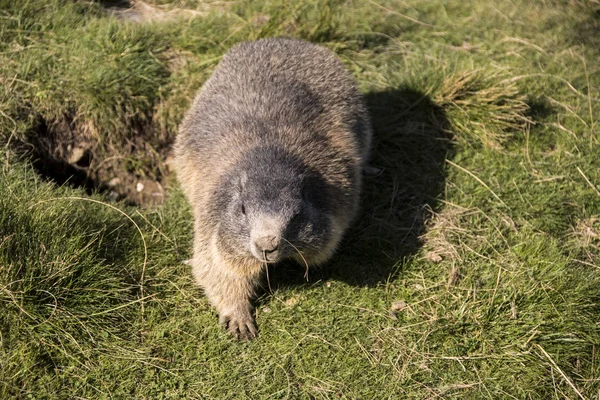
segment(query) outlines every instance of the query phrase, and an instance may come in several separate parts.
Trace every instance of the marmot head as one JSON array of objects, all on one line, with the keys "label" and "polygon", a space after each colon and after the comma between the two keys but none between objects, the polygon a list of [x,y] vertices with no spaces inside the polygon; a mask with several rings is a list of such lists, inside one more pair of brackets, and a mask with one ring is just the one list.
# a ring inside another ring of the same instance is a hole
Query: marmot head
[{"label": "marmot head", "polygon": [[253,150],[236,165],[228,176],[218,195],[220,215],[216,215],[219,221],[218,238],[219,246],[235,257],[252,257],[261,262],[273,263],[289,258],[293,258],[301,262],[321,252],[331,239],[331,221],[326,192],[327,188],[322,179],[310,172],[300,160],[279,147],[272,146]]}]

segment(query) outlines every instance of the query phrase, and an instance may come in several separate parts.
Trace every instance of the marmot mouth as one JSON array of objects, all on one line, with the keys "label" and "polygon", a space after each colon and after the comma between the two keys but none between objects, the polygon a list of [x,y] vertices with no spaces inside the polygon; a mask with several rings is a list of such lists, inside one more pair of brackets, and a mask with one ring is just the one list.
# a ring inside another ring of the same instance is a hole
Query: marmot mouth
[{"label": "marmot mouth", "polygon": [[252,252],[253,257],[259,261],[263,263],[273,264],[278,262],[282,260],[281,254],[277,250],[276,254],[272,253],[264,255],[262,254],[257,254],[254,252]]},{"label": "marmot mouth", "polygon": [[273,264],[281,261],[289,256],[285,250],[281,247],[275,250],[269,252],[265,251],[261,251],[255,247],[251,247],[250,252],[254,258],[262,263]]},{"label": "marmot mouth", "polygon": [[269,264],[274,264],[282,260],[279,259],[275,260],[267,260],[254,257],[262,263]]}]

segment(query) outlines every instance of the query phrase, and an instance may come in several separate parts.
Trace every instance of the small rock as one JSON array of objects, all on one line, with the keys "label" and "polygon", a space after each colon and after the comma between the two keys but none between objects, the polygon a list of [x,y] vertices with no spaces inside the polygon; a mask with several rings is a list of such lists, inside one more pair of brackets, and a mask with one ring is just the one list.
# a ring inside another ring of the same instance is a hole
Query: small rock
[{"label": "small rock", "polygon": [[390,311],[390,315],[392,319],[397,319],[397,314],[407,308],[408,306],[406,302],[402,300],[400,300],[392,303]]},{"label": "small rock", "polygon": [[326,282],[326,287],[329,288],[330,288],[332,284],[330,283],[332,282]]},{"label": "small rock", "polygon": [[144,189],[144,184],[140,182],[138,182],[136,186],[137,193],[138,192],[142,192]]},{"label": "small rock", "polygon": [[425,256],[427,260],[437,263],[441,262],[443,260],[442,256],[435,252],[431,251],[430,251]]},{"label": "small rock", "polygon": [[299,301],[297,297],[292,297],[284,301],[284,304],[287,306],[292,306],[298,303],[298,301]]},{"label": "small rock", "polygon": [[391,309],[394,311],[403,311],[406,307],[407,309],[407,304],[405,301],[401,300],[400,300],[392,303]]},{"label": "small rock", "polygon": [[265,307],[261,310],[265,313],[270,313],[272,311],[269,307]]},{"label": "small rock", "polygon": [[121,179],[117,177],[113,177],[108,183],[108,187],[112,188],[120,184],[121,183]]},{"label": "small rock", "polygon": [[71,152],[67,161],[70,164],[75,164],[80,161],[83,157],[85,153],[85,149],[81,147],[74,147]]}]

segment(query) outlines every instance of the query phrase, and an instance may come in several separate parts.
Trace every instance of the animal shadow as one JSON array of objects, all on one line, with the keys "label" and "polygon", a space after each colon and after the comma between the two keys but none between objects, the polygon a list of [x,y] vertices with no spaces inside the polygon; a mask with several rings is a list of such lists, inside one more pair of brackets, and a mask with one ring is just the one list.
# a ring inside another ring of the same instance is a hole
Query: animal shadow
[{"label": "animal shadow", "polygon": [[[335,257],[324,267],[308,271],[308,282],[321,282],[331,279],[357,286],[374,286],[396,277],[403,269],[403,260],[418,251],[422,244],[420,238],[425,231],[427,220],[437,208],[445,183],[445,159],[451,157],[452,144],[448,120],[442,108],[434,103],[426,94],[407,88],[368,93],[366,97],[374,129],[374,138],[371,165],[383,170],[378,176],[364,178],[361,212],[339,248]],[[288,264],[269,268],[269,284],[271,289],[306,284],[304,267]]]}]

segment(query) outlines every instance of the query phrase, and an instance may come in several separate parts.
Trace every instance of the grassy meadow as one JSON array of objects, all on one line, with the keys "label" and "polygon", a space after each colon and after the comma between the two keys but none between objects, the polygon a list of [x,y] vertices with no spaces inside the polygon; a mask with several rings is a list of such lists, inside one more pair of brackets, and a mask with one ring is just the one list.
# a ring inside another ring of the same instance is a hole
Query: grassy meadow
[{"label": "grassy meadow", "polygon": [[[468,1],[367,0],[233,1],[149,0],[143,1],[0,0],[0,399],[437,399],[600,399],[600,3],[595,0],[496,0]],[[302,266],[283,265],[272,268],[256,305],[260,337],[249,343],[235,342],[218,327],[216,315],[193,281],[185,261],[191,254],[192,214],[169,168],[169,147],[190,101],[224,54],[236,42],[274,36],[292,36],[322,44],[338,53],[366,96],[376,130],[372,162],[383,174],[366,178],[361,215],[330,265],[305,277]]]}]

